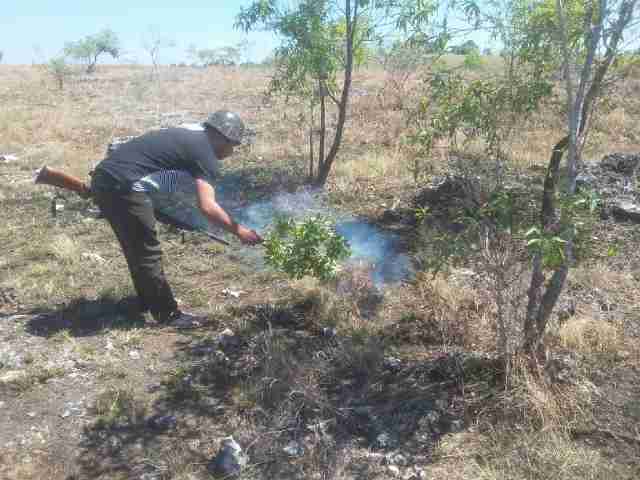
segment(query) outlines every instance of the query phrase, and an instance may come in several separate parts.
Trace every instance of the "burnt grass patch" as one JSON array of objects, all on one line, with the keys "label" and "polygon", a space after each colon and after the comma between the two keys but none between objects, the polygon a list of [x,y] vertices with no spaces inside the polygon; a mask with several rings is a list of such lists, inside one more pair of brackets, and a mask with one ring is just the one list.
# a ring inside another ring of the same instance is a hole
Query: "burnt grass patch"
[{"label": "burnt grass patch", "polygon": [[[292,303],[277,305],[249,305],[232,312],[241,329],[234,335],[222,335],[207,331],[190,331],[176,345],[177,366],[165,372],[145,410],[140,410],[134,397],[102,399],[101,415],[85,432],[79,459],[82,475],[76,478],[116,478],[153,471],[165,479],[188,467],[195,472],[201,471],[216,451],[211,437],[233,436],[245,449],[251,460],[247,478],[271,478],[288,474],[294,478],[306,478],[314,472],[331,475],[339,470],[374,476],[381,465],[364,459],[346,459],[340,453],[349,450],[371,451],[380,456],[401,454],[410,465],[428,465],[433,459],[436,446],[443,435],[461,430],[474,421],[465,405],[464,392],[499,389],[502,375],[498,361],[482,355],[439,353],[421,359],[403,360],[386,355],[390,344],[383,334],[360,329],[327,335],[304,315],[310,311],[307,304]],[[293,445],[300,450],[294,455],[283,453]]]}]

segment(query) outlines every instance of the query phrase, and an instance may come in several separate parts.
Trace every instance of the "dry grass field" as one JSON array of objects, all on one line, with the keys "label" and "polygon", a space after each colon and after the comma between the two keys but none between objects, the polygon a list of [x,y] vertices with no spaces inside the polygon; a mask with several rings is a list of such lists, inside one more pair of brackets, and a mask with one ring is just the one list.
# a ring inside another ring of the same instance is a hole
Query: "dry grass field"
[{"label": "dry grass field", "polygon": [[[547,336],[552,355],[569,356],[576,365],[569,380],[554,383],[548,375],[534,376],[516,364],[506,377],[496,357],[496,305],[488,280],[465,267],[435,276],[422,273],[374,292],[362,271],[354,268],[327,286],[306,278],[295,282],[260,266],[260,252],[237,245],[222,247],[201,235],[160,227],[167,274],[181,304],[208,315],[209,323],[195,330],[151,327],[131,307],[132,288],[124,259],[107,223],[90,214],[90,203],[65,192],[64,209],[51,216],[54,188],[33,185],[34,172],[45,163],[85,178],[113,137],[140,134],[149,129],[200,120],[220,107],[237,111],[256,132],[256,141],[225,162],[224,171],[233,197],[247,203],[299,188],[305,181],[308,126],[302,105],[264,96],[270,73],[266,68],[162,68],[158,76],[143,66],[99,66],[94,76],[72,75],[60,92],[53,78],[40,66],[0,66],[0,155],[13,154],[18,158],[0,163],[0,209],[2,216],[0,267],[0,480],[140,479],[187,480],[213,478],[207,467],[225,437],[233,436],[250,458],[241,479],[551,479],[640,479],[640,257],[638,224],[597,219],[589,252],[574,268]],[[327,200],[333,209],[358,215],[403,237],[408,256],[419,256],[416,227],[389,214],[408,211],[430,177],[416,184],[410,169],[415,155],[405,141],[406,110],[420,90],[417,77],[401,93],[386,87],[385,72],[372,68],[358,71],[345,141],[327,188]],[[595,161],[610,152],[640,152],[640,78],[630,78],[611,92],[595,121],[585,157]],[[562,121],[553,106],[524,123],[507,150],[510,169],[537,186],[552,146],[562,134]],[[433,178],[446,172],[453,147],[440,146],[426,163]],[[477,157],[480,147],[471,143],[456,155]]]}]

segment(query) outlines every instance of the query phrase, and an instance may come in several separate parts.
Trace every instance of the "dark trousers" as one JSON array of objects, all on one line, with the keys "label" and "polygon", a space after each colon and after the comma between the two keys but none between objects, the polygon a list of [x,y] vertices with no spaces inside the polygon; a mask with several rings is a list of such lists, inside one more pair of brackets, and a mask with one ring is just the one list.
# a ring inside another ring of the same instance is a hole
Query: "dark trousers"
[{"label": "dark trousers", "polygon": [[112,190],[96,181],[95,175],[92,187],[94,198],[102,213],[109,222],[120,244],[126,259],[136,292],[139,299],[141,311],[150,311],[155,317],[162,316],[177,310],[177,304],[165,276],[162,264],[162,251],[157,237],[153,207],[150,198],[144,193]]}]

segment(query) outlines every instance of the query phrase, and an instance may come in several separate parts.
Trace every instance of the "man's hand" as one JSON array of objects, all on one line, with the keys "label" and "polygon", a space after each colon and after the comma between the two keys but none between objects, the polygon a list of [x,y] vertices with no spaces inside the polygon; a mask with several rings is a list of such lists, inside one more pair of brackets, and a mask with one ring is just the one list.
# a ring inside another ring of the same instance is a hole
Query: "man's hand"
[{"label": "man's hand", "polygon": [[243,244],[250,245],[255,245],[263,242],[263,239],[253,230],[251,230],[243,226],[238,226],[237,232],[237,236]]},{"label": "man's hand", "polygon": [[223,227],[229,232],[237,236],[243,244],[254,245],[262,243],[263,239],[254,231],[236,223],[215,200],[215,192],[212,186],[206,181],[202,179],[196,179],[197,194],[199,206],[204,215],[212,222]]}]

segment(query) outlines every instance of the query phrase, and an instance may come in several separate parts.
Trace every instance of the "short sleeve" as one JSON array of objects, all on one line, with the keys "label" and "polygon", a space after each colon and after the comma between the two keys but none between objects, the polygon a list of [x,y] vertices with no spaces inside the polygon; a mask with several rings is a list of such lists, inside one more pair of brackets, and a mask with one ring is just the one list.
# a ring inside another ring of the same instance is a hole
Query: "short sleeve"
[{"label": "short sleeve", "polygon": [[183,151],[183,169],[186,171],[195,179],[199,178],[210,182],[214,181],[218,174],[218,160],[204,132],[195,132],[184,130],[180,132],[183,136],[184,144],[186,147]]}]

